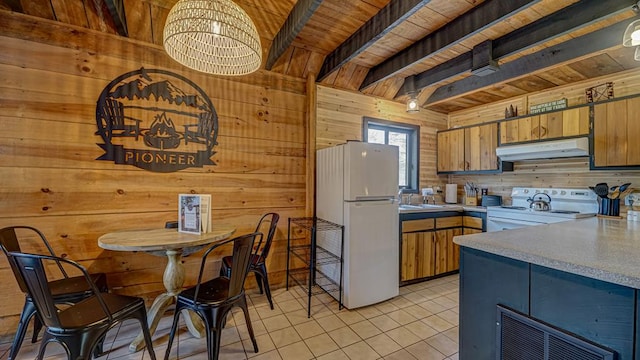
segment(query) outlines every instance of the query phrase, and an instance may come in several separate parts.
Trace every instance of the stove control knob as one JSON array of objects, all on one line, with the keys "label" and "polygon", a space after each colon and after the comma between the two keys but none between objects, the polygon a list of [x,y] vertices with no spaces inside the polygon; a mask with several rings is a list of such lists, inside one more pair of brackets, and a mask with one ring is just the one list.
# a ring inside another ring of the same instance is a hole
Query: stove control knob
[{"label": "stove control knob", "polygon": [[525,193],[529,193],[529,190],[528,189],[524,189],[523,192],[523,193],[527,194]]},{"label": "stove control knob", "polygon": [[566,195],[566,191],[561,191],[560,195],[561,194],[562,195]]},{"label": "stove control knob", "polygon": [[557,193],[557,191],[556,190],[552,190],[551,194],[554,195],[558,194]]}]

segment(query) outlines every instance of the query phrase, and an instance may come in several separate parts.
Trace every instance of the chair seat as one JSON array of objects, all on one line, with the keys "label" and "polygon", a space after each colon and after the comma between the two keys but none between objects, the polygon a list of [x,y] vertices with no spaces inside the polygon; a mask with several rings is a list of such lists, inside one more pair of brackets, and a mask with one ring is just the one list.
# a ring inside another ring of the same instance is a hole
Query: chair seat
[{"label": "chair seat", "polygon": [[[92,291],[84,276],[77,276],[51,281],[49,284],[54,298],[59,302],[65,302],[65,299],[69,299],[69,302],[76,302],[81,298],[91,295]],[[98,288],[103,291],[107,290],[106,281],[106,275],[103,273],[90,274],[91,280],[95,283]]]},{"label": "chair seat", "polygon": [[[214,304],[223,302],[228,300],[230,279],[224,277],[219,277],[200,284],[197,302],[200,303]],[[184,301],[193,304],[193,301],[196,287],[192,287],[183,291],[179,295],[179,301]]]},{"label": "chair seat", "polygon": [[[95,326],[102,322],[107,324],[109,321],[101,306],[97,297],[93,296],[75,304],[73,307],[60,311],[58,315],[64,331],[54,328],[48,329],[53,332],[66,333],[82,330],[89,326]],[[144,301],[140,298],[106,293],[102,293],[102,298],[111,314],[115,318],[127,317],[128,313],[133,312],[144,306]]]}]

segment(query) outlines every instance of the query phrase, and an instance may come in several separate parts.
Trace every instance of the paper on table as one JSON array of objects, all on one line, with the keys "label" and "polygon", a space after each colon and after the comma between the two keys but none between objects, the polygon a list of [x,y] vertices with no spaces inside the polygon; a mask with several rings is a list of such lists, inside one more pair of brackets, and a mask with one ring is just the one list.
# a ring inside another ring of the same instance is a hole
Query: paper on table
[{"label": "paper on table", "polygon": [[179,194],[179,205],[178,214],[179,222],[178,231],[181,232],[197,234],[211,232],[211,195],[195,194]]},{"label": "paper on table", "polygon": [[211,220],[211,195],[200,195],[201,207],[201,232],[205,233],[211,232],[211,225],[212,227]]}]

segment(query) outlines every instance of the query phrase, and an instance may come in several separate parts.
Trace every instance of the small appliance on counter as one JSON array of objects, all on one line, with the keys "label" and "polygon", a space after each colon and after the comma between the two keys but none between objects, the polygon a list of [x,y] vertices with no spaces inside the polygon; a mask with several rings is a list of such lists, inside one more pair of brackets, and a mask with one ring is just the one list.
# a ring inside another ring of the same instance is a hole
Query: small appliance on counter
[{"label": "small appliance on counter", "polygon": [[482,198],[481,202],[481,206],[487,207],[488,206],[501,206],[502,204],[502,196],[498,195],[483,195]]}]

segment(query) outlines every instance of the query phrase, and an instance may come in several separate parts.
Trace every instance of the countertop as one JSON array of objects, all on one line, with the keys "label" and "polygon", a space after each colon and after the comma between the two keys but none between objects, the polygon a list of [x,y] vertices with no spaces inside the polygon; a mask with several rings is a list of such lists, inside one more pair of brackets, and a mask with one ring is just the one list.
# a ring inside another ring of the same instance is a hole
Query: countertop
[{"label": "countertop", "polygon": [[550,268],[634,288],[640,290],[640,222],[592,217],[590,218],[525,228],[460,236],[454,237],[454,242],[458,245]]},{"label": "countertop", "polygon": [[421,204],[413,204],[408,207],[402,207],[405,205],[400,205],[399,209],[399,213],[403,214],[404,213],[431,212],[456,211],[461,212],[465,211],[486,212],[486,207],[478,206],[470,206],[458,204],[438,204],[434,205],[430,204],[427,204],[426,207],[421,207]]}]

